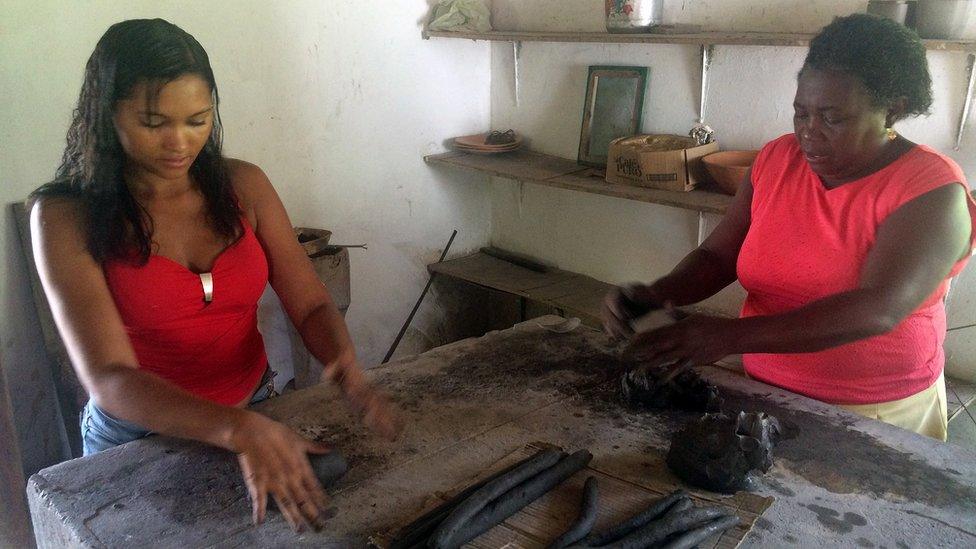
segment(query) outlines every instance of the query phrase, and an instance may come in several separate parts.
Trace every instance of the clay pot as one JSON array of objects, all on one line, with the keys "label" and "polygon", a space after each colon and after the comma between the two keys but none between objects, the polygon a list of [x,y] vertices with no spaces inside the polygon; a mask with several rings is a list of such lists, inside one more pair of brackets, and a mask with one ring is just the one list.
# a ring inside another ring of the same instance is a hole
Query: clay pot
[{"label": "clay pot", "polygon": [[744,151],[722,151],[703,156],[702,161],[713,179],[724,192],[734,195],[739,185],[758,154],[758,150],[748,150]]}]

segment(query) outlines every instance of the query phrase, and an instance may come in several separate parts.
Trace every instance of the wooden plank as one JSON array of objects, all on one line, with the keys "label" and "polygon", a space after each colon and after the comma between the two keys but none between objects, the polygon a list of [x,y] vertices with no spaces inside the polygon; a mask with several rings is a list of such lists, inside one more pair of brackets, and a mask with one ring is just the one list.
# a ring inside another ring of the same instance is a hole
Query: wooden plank
[{"label": "wooden plank", "polygon": [[444,164],[488,174],[494,176],[523,180],[542,181],[566,174],[583,171],[589,169],[571,160],[526,150],[519,150],[510,153],[491,155],[483,155],[455,152],[426,156],[424,161],[430,164]]},{"label": "wooden plank", "polygon": [[73,457],[80,457],[82,453],[82,443],[80,431],[78,427],[79,415],[88,399],[88,395],[78,379],[56,325],[39,277],[33,255],[29,222],[29,214],[23,201],[11,204],[20,239],[21,246],[27,266],[34,305],[41,326],[45,349],[51,367],[60,408],[70,449]]},{"label": "wooden plank", "polygon": [[455,152],[427,156],[423,159],[429,164],[449,166],[523,182],[668,206],[697,211],[724,214],[732,200],[732,196],[707,190],[695,190],[687,192],[679,192],[608,183],[604,179],[590,175],[591,170],[577,164],[571,160],[529,151],[517,151],[512,153],[492,156],[486,156]]},{"label": "wooden plank", "polygon": [[429,265],[430,272],[452,277],[489,288],[521,296],[563,310],[568,316],[578,316],[593,323],[599,324],[600,310],[603,298],[613,285],[576,273],[554,269],[546,273],[538,273],[481,253],[477,253],[466,257]]},{"label": "wooden plank", "polygon": [[529,291],[572,280],[579,275],[565,271],[555,270],[545,273],[536,272],[481,253],[477,253],[463,258],[428,265],[429,272],[448,276],[497,290],[529,298]]},{"label": "wooden plank", "polygon": [[23,463],[19,449],[19,437],[14,424],[12,407],[6,385],[5,373],[0,367],[0,547],[34,547],[34,542],[25,493],[26,482],[23,472]]},{"label": "wooden plank", "polygon": [[[434,31],[425,29],[422,34],[422,38],[458,38],[476,40],[522,42],[604,43],[625,44],[673,44],[763,46],[807,47],[814,34],[810,33],[735,32],[710,31],[695,33],[645,33],[625,34],[565,31],[561,32],[531,32],[509,31],[472,32]],[[976,51],[976,40],[960,40],[922,39],[924,46],[928,50],[971,52]]]}]

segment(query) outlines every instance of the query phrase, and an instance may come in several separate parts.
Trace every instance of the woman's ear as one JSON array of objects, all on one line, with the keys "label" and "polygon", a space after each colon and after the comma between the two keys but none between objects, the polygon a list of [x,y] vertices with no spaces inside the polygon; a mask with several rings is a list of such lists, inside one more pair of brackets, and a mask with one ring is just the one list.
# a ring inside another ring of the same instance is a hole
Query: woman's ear
[{"label": "woman's ear", "polygon": [[896,122],[905,117],[908,106],[908,97],[902,96],[892,100],[888,106],[886,114],[886,127],[890,128]]}]

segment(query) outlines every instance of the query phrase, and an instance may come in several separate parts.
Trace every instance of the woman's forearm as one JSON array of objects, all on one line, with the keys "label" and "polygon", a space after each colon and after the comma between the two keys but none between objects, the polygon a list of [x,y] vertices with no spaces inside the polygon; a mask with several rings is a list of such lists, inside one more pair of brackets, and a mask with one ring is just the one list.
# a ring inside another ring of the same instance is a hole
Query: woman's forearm
[{"label": "woman's forearm", "polygon": [[860,289],[827,297],[786,313],[774,315],[749,317],[736,320],[732,336],[735,341],[733,353],[801,353],[818,351],[889,332],[901,321],[904,315],[894,310],[889,299],[880,290]]},{"label": "woman's forearm", "polygon": [[325,367],[325,372],[330,380],[337,381],[345,369],[356,365],[355,351],[343,317],[333,302],[329,301],[313,308],[297,328],[309,352]]},{"label": "woman's forearm", "polygon": [[100,368],[88,381],[87,385],[96,404],[113,416],[129,421],[155,433],[181,438],[196,440],[233,451],[235,434],[242,426],[249,412],[242,409],[220,405],[200,398],[153,374],[126,365],[113,365]]}]

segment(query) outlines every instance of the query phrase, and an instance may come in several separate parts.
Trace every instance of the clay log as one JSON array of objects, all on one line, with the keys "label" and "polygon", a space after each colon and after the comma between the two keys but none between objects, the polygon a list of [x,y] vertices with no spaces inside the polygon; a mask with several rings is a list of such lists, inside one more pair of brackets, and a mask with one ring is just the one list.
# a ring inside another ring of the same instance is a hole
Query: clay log
[{"label": "clay log", "polygon": [[509,473],[493,480],[483,486],[467,498],[452,510],[431,536],[427,546],[434,548],[444,548],[459,545],[452,542],[459,536],[459,532],[466,527],[471,520],[475,516],[493,501],[525,482],[557,464],[566,455],[557,449],[550,449],[539,453],[528,461],[513,470]]},{"label": "clay log", "polygon": [[549,549],[562,549],[582,539],[590,532],[594,525],[597,517],[598,505],[598,488],[596,478],[591,476],[585,481],[580,512],[577,518],[572,525],[549,546]]},{"label": "clay log", "polygon": [[511,465],[485,479],[472,484],[450,499],[420,517],[401,529],[396,540],[390,545],[390,549],[404,549],[418,545],[425,545],[428,538],[442,521],[461,503],[486,484],[500,477],[508,474],[517,468],[534,459],[549,450],[541,450],[535,454]]},{"label": "clay log", "polygon": [[664,549],[691,549],[695,547],[700,543],[714,535],[729,529],[739,524],[740,520],[737,515],[731,515],[718,518],[703,525],[682,534],[669,541],[664,547]]},{"label": "clay log", "polygon": [[681,500],[687,501],[686,508],[690,508],[691,504],[686,492],[682,490],[677,490],[651,504],[647,509],[636,514],[622,522],[602,532],[590,534],[584,541],[583,546],[598,547],[617,540],[638,528],[660,517]]},{"label": "clay log", "polygon": [[660,519],[647,524],[621,539],[603,547],[617,549],[641,549],[659,544],[670,536],[697,528],[701,523],[732,515],[730,510],[720,507],[708,507],[688,509],[681,509],[676,505]]},{"label": "clay log", "polygon": [[459,547],[503,521],[546,493],[554,487],[586,466],[593,457],[587,450],[580,450],[564,458],[553,466],[502,495],[485,507],[460,530],[455,538],[442,547]]}]

